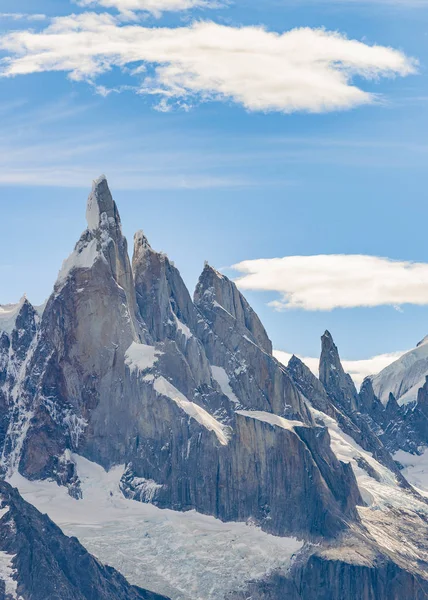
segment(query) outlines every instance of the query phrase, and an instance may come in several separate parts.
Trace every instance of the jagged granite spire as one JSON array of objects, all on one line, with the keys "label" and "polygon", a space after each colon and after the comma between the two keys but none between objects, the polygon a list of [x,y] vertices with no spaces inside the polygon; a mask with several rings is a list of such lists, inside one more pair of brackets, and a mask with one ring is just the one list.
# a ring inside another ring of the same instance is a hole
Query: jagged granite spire
[{"label": "jagged granite spire", "polygon": [[321,339],[322,347],[319,370],[320,379],[328,393],[332,395],[338,403],[348,409],[355,410],[358,408],[358,396],[357,391],[351,377],[344,370],[341,363],[338,350],[329,331],[326,331]]},{"label": "jagged granite spire", "polygon": [[268,336],[266,331],[259,318],[255,312],[233,282],[225,276],[220,273],[206,262],[204,268],[197,285],[194,296],[194,301],[197,306],[206,304],[219,306],[237,321],[238,324],[246,329],[256,344],[263,350],[269,354],[272,354],[272,343]]},{"label": "jagged granite spire", "polygon": [[154,339],[159,341],[173,334],[177,328],[183,330],[189,335],[189,330],[194,330],[197,317],[197,313],[189,293],[178,270],[171,262],[165,254],[153,250],[143,231],[138,231],[134,237],[134,249],[132,263],[138,308]]},{"label": "jagged granite spire", "polygon": [[303,394],[311,403],[314,408],[321,411],[330,416],[335,416],[334,410],[332,407],[331,402],[323,385],[320,381],[304,363],[297,357],[293,355],[288,364],[287,369],[291,376],[294,382]]},{"label": "jagged granite spire", "polygon": [[243,407],[255,410],[265,410],[309,423],[314,423],[303,398],[292,381],[285,367],[272,356],[272,344],[260,320],[233,282],[206,263],[196,288],[194,298],[196,306],[204,318],[204,324],[200,326],[199,336],[204,345],[208,359],[212,364],[223,368],[228,375],[231,386]]},{"label": "jagged granite spire", "polygon": [[89,230],[94,231],[103,226],[110,224],[114,221],[115,225],[120,225],[120,216],[115,202],[110,191],[106,177],[103,175],[93,181],[92,190],[87,203],[86,218]]},{"label": "jagged granite spire", "polygon": [[385,416],[385,408],[375,394],[371,377],[366,377],[362,382],[359,393],[359,406],[360,410],[369,416],[377,424],[381,426],[384,424]]},{"label": "jagged granite spire", "polygon": [[17,360],[21,362],[24,360],[37,329],[37,323],[39,319],[37,312],[25,296],[24,296],[20,304],[20,308],[15,321],[15,327],[11,335],[11,346]]}]

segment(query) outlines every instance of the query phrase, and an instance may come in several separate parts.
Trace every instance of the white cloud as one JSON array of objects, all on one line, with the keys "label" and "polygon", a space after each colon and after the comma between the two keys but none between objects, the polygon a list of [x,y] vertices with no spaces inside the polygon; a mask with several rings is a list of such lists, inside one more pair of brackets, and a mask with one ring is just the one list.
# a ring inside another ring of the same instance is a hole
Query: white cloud
[{"label": "white cloud", "polygon": [[80,6],[89,7],[98,5],[107,8],[114,8],[126,16],[134,19],[137,12],[148,12],[159,18],[163,12],[175,12],[188,10],[196,8],[215,8],[219,6],[218,2],[210,0],[79,0],[78,3]]},{"label": "white cloud", "polygon": [[0,37],[0,50],[6,53],[0,73],[3,77],[53,71],[66,71],[72,79],[94,82],[97,77],[115,67],[128,71],[132,64],[132,73],[139,81],[138,93],[158,96],[170,100],[233,100],[250,110],[291,112],[296,111],[322,112],[347,109],[376,101],[378,97],[352,84],[353,77],[376,79],[380,77],[406,76],[416,71],[416,63],[401,52],[387,47],[368,45],[322,29],[300,28],[280,34],[267,31],[261,27],[231,27],[208,22],[198,22],[182,28],[153,28],[136,25],[124,25],[109,14],[84,13],[54,19],[48,28],[40,32],[23,30],[8,33]]},{"label": "white cloud", "polygon": [[404,304],[428,305],[428,264],[399,261],[374,256],[358,255],[318,255],[314,256],[291,256],[282,258],[247,260],[232,267],[243,274],[236,282],[240,288],[246,290],[275,291],[281,293],[281,299],[269,303],[276,309],[331,310],[337,308],[368,307],[387,305],[398,307]]},{"label": "white cloud", "polygon": [[[378,355],[367,359],[355,360],[341,360],[344,371],[350,374],[353,379],[355,384],[359,388],[364,378],[370,375],[376,374],[402,356],[406,352],[396,352]],[[319,375],[319,358],[307,357],[303,357],[299,356],[300,360],[305,363],[308,368],[318,377]],[[273,355],[282,363],[286,366],[293,355],[287,352],[276,350]]]}]

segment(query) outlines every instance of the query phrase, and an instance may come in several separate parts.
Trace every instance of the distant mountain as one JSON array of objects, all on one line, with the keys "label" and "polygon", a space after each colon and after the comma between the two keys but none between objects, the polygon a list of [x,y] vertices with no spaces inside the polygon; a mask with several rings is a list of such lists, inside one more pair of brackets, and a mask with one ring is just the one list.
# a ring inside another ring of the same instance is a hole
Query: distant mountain
[{"label": "distant mountain", "polygon": [[[104,176],[94,182],[87,206],[87,227],[61,270],[42,316],[24,299],[0,335],[0,443],[2,472],[28,499],[82,541],[98,557],[104,556],[133,582],[144,582],[150,575],[153,590],[177,600],[244,598],[356,600],[419,600],[428,594],[428,505],[423,495],[406,480],[390,452],[421,452],[428,442],[424,423],[428,390],[421,392],[411,414],[401,409],[392,397],[386,407],[377,397],[370,380],[365,381],[359,393],[342,366],[337,347],[328,331],[323,336],[319,380],[294,356],[287,368],[272,356],[272,344],[261,322],[233,282],[206,263],[192,299],[176,267],[165,255],[154,250],[141,230],[135,236],[131,262],[118,211]],[[143,512],[144,505],[157,513]],[[131,514],[134,526],[126,525]],[[142,550],[149,543],[151,553]]]},{"label": "distant mountain", "polygon": [[387,404],[390,394],[393,394],[399,405],[407,404],[417,400],[418,390],[424,386],[425,379],[428,374],[428,335],[412,349],[372,378],[373,389],[383,404]]}]

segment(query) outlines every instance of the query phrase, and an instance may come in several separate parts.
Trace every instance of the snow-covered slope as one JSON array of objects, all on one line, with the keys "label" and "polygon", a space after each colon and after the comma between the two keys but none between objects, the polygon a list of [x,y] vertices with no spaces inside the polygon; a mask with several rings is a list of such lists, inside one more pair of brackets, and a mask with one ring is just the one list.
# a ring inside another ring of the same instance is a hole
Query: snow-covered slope
[{"label": "snow-covered slope", "polygon": [[418,391],[424,384],[426,375],[428,375],[428,335],[413,349],[406,353],[401,357],[372,378],[373,387],[376,394],[385,406],[388,401],[391,392],[401,406],[417,399]]},{"label": "snow-covered slope", "polygon": [[[24,295],[19,302],[15,304],[0,305],[0,334],[2,331],[8,334],[11,334],[15,327],[16,321],[21,309],[26,301],[26,297]],[[46,303],[39,306],[33,306],[38,316],[41,317],[43,313]]]},{"label": "snow-covered slope", "polygon": [[235,591],[250,580],[262,578],[277,568],[288,569],[291,557],[301,549],[303,543],[293,538],[276,537],[265,533],[249,523],[224,523],[214,518],[191,511],[184,513],[160,509],[152,505],[125,499],[120,490],[120,480],[124,471],[124,466],[113,467],[108,473],[101,467],[77,455],[73,456],[82,485],[83,500],[76,500],[70,497],[65,489],[52,482],[31,482],[16,473],[10,482],[18,488],[24,498],[53,519],[66,534],[76,536],[87,549],[102,561],[112,565],[125,575],[131,584],[140,585],[176,600],[223,600],[228,592]]}]

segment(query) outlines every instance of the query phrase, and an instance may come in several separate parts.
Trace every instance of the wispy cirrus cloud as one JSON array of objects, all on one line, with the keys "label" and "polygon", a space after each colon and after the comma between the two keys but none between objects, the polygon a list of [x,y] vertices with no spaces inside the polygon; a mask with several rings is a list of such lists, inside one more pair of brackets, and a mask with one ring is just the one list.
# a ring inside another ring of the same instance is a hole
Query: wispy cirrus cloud
[{"label": "wispy cirrus cloud", "polygon": [[0,49],[6,54],[0,73],[4,77],[56,71],[66,72],[72,79],[95,83],[98,77],[116,67],[131,73],[137,80],[136,93],[157,97],[164,109],[170,102],[205,101],[233,101],[252,111],[276,111],[286,113],[301,111],[317,113],[348,109],[377,101],[378,97],[355,85],[354,78],[372,80],[381,77],[407,76],[416,72],[416,62],[400,51],[381,46],[372,46],[323,29],[300,28],[278,34],[259,27],[232,27],[209,22],[198,22],[186,27],[172,28],[125,25],[110,14],[83,13],[54,19],[48,27],[38,32],[27,30],[10,32],[0,37]]},{"label": "wispy cirrus cloud", "polygon": [[[354,360],[341,360],[344,371],[350,374],[358,388],[367,376],[376,374],[402,356],[406,352],[398,351],[399,352],[388,353],[377,355],[366,359]],[[305,363],[308,368],[318,377],[319,375],[319,358],[311,357],[303,357],[299,356],[300,360]],[[282,363],[286,366],[293,354],[284,351],[276,350],[273,355]]]},{"label": "wispy cirrus cloud", "polygon": [[215,0],[78,0],[79,6],[88,7],[100,6],[106,8],[113,8],[129,18],[134,19],[137,13],[142,12],[147,12],[159,18],[165,12],[176,12],[194,9],[211,9],[219,7],[220,3]]},{"label": "wispy cirrus cloud", "polygon": [[[36,108],[30,104],[13,103],[0,105],[2,124],[0,135],[0,186],[33,186],[72,188],[87,188],[89,182],[101,172],[107,172],[112,188],[124,190],[187,190],[243,188],[261,185],[257,174],[250,175],[238,166],[230,166],[232,156],[225,153],[204,153],[206,140],[191,140],[190,134],[186,135],[186,149],[182,140],[171,134],[168,128],[156,127],[150,132],[146,122],[142,123],[135,119],[105,126],[93,124],[88,131],[87,122],[99,109],[99,100],[87,105],[75,104],[71,96]],[[139,135],[139,125],[147,131],[144,136]]]},{"label": "wispy cirrus cloud", "polygon": [[370,307],[388,305],[399,307],[405,304],[428,305],[428,264],[393,260],[376,256],[358,255],[317,255],[313,256],[290,256],[282,258],[247,260],[239,263],[231,267],[242,274],[235,283],[243,290],[273,291],[280,293],[280,299],[269,303],[275,310],[298,309],[310,311],[327,311],[337,308]]}]

